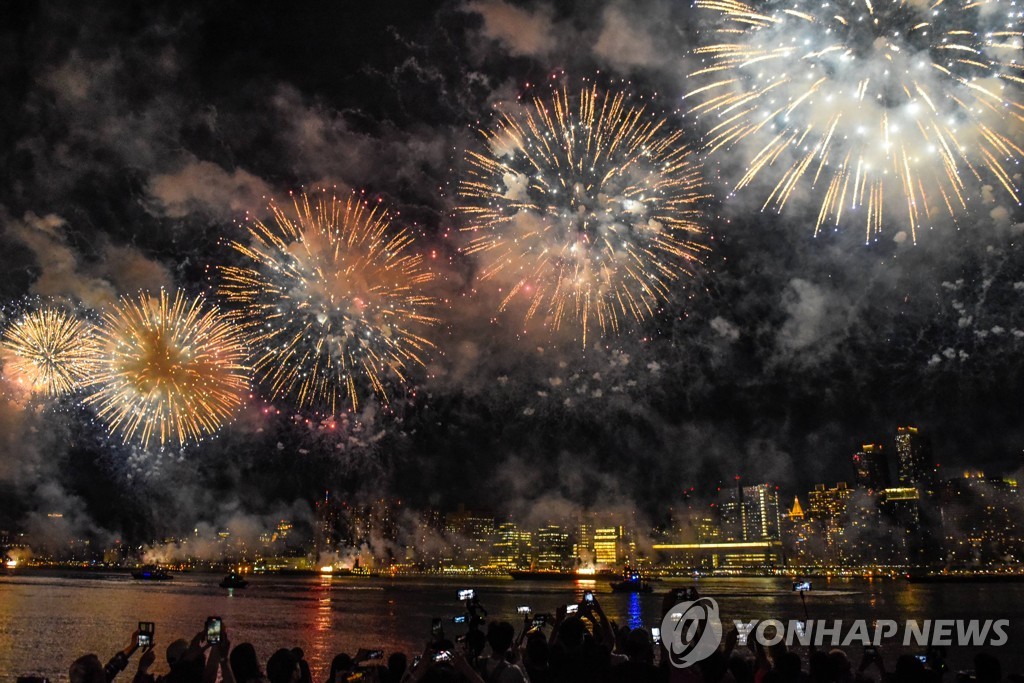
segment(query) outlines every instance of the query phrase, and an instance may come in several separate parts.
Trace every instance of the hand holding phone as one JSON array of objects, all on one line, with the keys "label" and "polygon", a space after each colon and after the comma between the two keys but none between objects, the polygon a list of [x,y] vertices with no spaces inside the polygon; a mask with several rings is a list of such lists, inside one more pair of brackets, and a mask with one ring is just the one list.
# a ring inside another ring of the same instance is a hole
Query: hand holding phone
[{"label": "hand holding phone", "polygon": [[139,622],[138,625],[137,636],[137,640],[136,644],[139,649],[148,649],[152,647],[154,643],[153,639],[155,631],[155,622]]},{"label": "hand holding phone", "polygon": [[222,635],[222,618],[215,616],[209,616],[206,622],[206,642],[212,645],[215,645],[220,643]]}]

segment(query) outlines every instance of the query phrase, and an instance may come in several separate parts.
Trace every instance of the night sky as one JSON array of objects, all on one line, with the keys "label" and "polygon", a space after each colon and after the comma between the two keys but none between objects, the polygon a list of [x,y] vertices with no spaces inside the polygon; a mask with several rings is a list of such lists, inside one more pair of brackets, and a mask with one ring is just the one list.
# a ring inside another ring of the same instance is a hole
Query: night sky
[{"label": "night sky", "polygon": [[[896,214],[868,245],[859,219],[814,238],[817,203],[798,196],[781,215],[761,210],[767,185],[729,194],[742,160],[720,155],[704,166],[709,183],[707,257],[654,318],[584,346],[570,335],[523,329],[522,318],[498,312],[500,296],[465,249],[455,193],[466,149],[475,147],[495,105],[548,81],[621,83],[651,99],[696,143],[702,126],[679,112],[693,36],[700,32],[685,2],[471,2],[288,3],[9,3],[0,32],[0,226],[3,232],[1,300],[15,305],[28,295],[59,297],[99,309],[125,294],[171,286],[213,294],[212,268],[235,258],[223,240],[245,238],[239,219],[294,190],[330,187],[383,199],[418,236],[416,246],[440,274],[431,292],[445,301],[436,352],[387,411],[371,401],[326,429],[321,419],[257,397],[238,420],[211,440],[185,450],[123,447],[73,401],[25,403],[5,398],[0,416],[0,526],[42,535],[79,534],[144,541],[194,527],[308,514],[308,503],[328,488],[355,500],[397,495],[414,506],[454,507],[459,502],[534,522],[577,508],[639,510],[655,521],[691,487],[706,495],[732,476],[778,482],[788,500],[814,483],[851,479],[850,456],[862,442],[881,441],[890,450],[896,425],[912,423],[931,435],[942,467],[1010,474],[1020,469],[1024,435],[1021,419],[1024,271],[1022,211],[988,181],[966,180],[969,208],[954,220],[938,216],[913,244]],[[58,529],[45,516],[56,510],[65,514]]]}]

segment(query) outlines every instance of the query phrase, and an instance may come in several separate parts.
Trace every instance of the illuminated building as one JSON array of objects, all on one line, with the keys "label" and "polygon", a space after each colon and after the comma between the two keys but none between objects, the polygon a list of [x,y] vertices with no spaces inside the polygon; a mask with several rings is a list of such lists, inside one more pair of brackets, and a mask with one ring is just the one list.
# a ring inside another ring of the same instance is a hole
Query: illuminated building
[{"label": "illuminated building", "polygon": [[908,426],[899,426],[895,437],[897,454],[898,483],[900,487],[917,487],[925,491],[934,484],[933,477],[934,469],[931,462],[931,447],[930,442],[916,427]]},{"label": "illuminated building", "polygon": [[969,472],[943,483],[939,496],[941,502],[942,524],[947,562],[961,564],[1019,563],[1024,561],[1024,524],[1020,519],[1020,497],[1015,481],[986,476],[981,471]]},{"label": "illuminated building", "polygon": [[568,534],[559,525],[547,525],[537,530],[536,535],[536,569],[557,570],[561,571],[571,569],[574,564],[570,555],[571,550]]},{"label": "illuminated building", "polygon": [[505,523],[498,525],[491,554],[491,564],[504,569],[523,569],[531,566],[531,533],[520,530],[515,523]]},{"label": "illuminated building", "polygon": [[342,524],[342,517],[343,509],[337,500],[331,498],[329,492],[325,492],[324,497],[316,502],[315,506],[316,522],[314,540],[314,553],[317,560],[325,553],[333,552],[337,549],[341,539],[339,534]]},{"label": "illuminated building", "polygon": [[809,509],[808,518],[820,520],[835,520],[842,521],[846,514],[848,503],[852,493],[845,482],[838,482],[835,487],[827,489],[824,484],[817,484],[809,494]]},{"label": "illuminated building", "polygon": [[586,521],[581,521],[576,527],[573,543],[572,552],[575,559],[581,566],[590,567],[594,564],[594,526]]},{"label": "illuminated building", "polygon": [[818,547],[818,537],[816,525],[807,518],[798,498],[794,497],[793,507],[783,515],[782,526],[782,538],[786,559],[786,564],[792,567],[809,567],[820,564],[821,554]]},{"label": "illuminated building", "polygon": [[467,511],[461,504],[457,511],[446,515],[445,530],[453,541],[451,557],[446,558],[448,564],[455,566],[482,567],[490,564],[490,555],[494,540],[495,525],[493,516]]},{"label": "illuminated building", "polygon": [[880,491],[890,485],[889,466],[882,445],[876,444],[863,444],[861,450],[852,456],[856,484],[872,491]]},{"label": "illuminated building", "polygon": [[781,520],[777,488],[767,483],[750,486],[741,486],[738,477],[736,487],[721,491],[719,507],[724,541],[742,542],[781,539]]},{"label": "illuminated building", "polygon": [[596,564],[608,568],[615,567],[623,562],[623,544],[624,530],[622,526],[614,526],[595,529],[594,543],[595,559]]}]

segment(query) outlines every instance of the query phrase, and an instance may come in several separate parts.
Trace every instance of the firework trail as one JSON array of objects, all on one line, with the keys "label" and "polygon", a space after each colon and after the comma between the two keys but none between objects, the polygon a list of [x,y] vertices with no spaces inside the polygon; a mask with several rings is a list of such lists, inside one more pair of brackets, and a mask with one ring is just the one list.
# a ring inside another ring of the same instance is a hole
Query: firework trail
[{"label": "firework trail", "polygon": [[235,414],[246,398],[249,389],[248,370],[245,363],[248,352],[237,329],[218,309],[207,304],[203,296],[190,298],[180,291],[171,296],[162,289],[158,295],[142,294],[135,298],[123,298],[104,314],[98,333],[100,349],[98,371],[89,383],[94,391],[85,400],[86,404],[94,406],[100,419],[126,442],[136,438],[144,448],[155,438],[162,446],[172,441],[182,446],[214,433]]},{"label": "firework trail", "polygon": [[487,261],[481,277],[508,279],[512,284],[500,307],[504,311],[518,295],[527,299],[526,322],[540,313],[554,330],[569,321],[579,326],[584,344],[595,322],[602,334],[617,333],[626,319],[640,321],[652,315],[671,290],[673,284],[699,262],[705,248],[693,240],[702,234],[700,204],[704,197],[699,165],[685,147],[681,130],[671,130],[665,120],[621,92],[601,92],[594,86],[571,97],[566,88],[553,90],[550,100],[538,98],[499,114],[491,129],[482,130],[483,150],[468,152],[466,177],[460,182],[461,212],[472,235],[467,253],[480,253]]},{"label": "firework trail", "polygon": [[695,6],[715,18],[717,27],[695,52],[705,66],[690,75],[692,86],[684,97],[708,128],[703,148],[711,154],[739,150],[748,164],[734,188],[743,189],[761,175],[773,174],[774,185],[762,207],[781,211],[792,198],[811,188],[820,200],[814,235],[829,226],[837,230],[845,217],[857,216],[864,221],[867,241],[882,230],[884,218],[901,216],[914,240],[936,213],[957,216],[971,200],[970,182],[999,184],[1015,202],[1020,203],[1018,170],[1024,106],[1019,101],[1022,72],[1022,13],[1019,4],[1002,0],[907,0],[771,1],[749,5],[738,0],[696,0]]},{"label": "firework trail", "polygon": [[1,344],[7,352],[4,365],[5,373],[17,383],[26,387],[33,392],[57,397],[76,392],[95,367],[97,348],[94,328],[91,323],[68,311],[52,307],[43,307],[26,313],[4,328]]},{"label": "firework trail", "polygon": [[338,412],[346,402],[358,409],[360,392],[368,389],[386,404],[390,382],[406,383],[409,367],[424,365],[425,354],[435,346],[424,334],[438,321],[430,314],[438,302],[422,290],[435,276],[424,268],[422,257],[411,250],[413,236],[406,230],[393,230],[388,212],[351,196],[347,201],[303,194],[293,197],[293,214],[272,203],[273,222],[249,221],[250,243],[232,242],[231,246],[248,261],[245,265],[222,267],[220,293],[241,307],[242,316],[253,337],[257,378],[268,387],[272,399],[291,395],[301,408]]}]

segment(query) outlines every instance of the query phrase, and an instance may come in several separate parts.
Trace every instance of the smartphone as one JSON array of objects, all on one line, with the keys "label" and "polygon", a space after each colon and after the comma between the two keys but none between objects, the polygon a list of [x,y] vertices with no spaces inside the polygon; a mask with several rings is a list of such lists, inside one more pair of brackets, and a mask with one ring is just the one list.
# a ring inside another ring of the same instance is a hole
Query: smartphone
[{"label": "smartphone", "polygon": [[458,590],[458,601],[467,601],[475,599],[475,590],[471,589]]},{"label": "smartphone", "polygon": [[926,664],[928,663],[928,659],[927,655],[916,655],[916,657],[922,664]]},{"label": "smartphone", "polygon": [[872,657],[877,656],[877,647],[870,645],[866,645],[863,649],[865,656]]},{"label": "smartphone", "polygon": [[588,604],[593,604],[594,600],[594,595],[592,591],[586,591],[584,594],[584,602]]},{"label": "smartphone", "polygon": [[811,590],[811,581],[797,581],[793,582],[793,591],[798,592],[805,592]]},{"label": "smartphone", "polygon": [[365,660],[377,660],[382,659],[384,654],[383,650],[370,650],[365,656]]},{"label": "smartphone", "polygon": [[206,641],[211,644],[216,644],[220,642],[222,629],[222,621],[220,617],[212,616],[206,620]]},{"label": "smartphone", "polygon": [[531,612],[531,607],[525,605],[517,607],[517,613],[520,615],[529,615]]},{"label": "smartphone", "polygon": [[468,615],[459,615],[452,618],[452,622],[455,624],[463,624],[467,623],[468,619]]},{"label": "smartphone", "polygon": [[432,660],[436,663],[443,662],[447,662],[451,661],[452,655],[451,651],[440,651],[435,653]]},{"label": "smartphone", "polygon": [[573,605],[567,605],[566,608],[566,614],[574,614],[578,612],[578,608],[579,606],[575,604],[571,604]]},{"label": "smartphone", "polygon": [[431,635],[435,638],[439,638],[443,637],[443,632],[442,619],[438,617],[434,617],[432,620],[431,631]]},{"label": "smartphone", "polygon": [[548,620],[548,614],[539,614],[535,615],[532,624],[532,628],[538,628],[546,625]]},{"label": "smartphone", "polygon": [[155,622],[138,622],[138,629],[137,646],[141,649],[147,649],[153,646],[153,640],[155,629]]},{"label": "smartphone", "polygon": [[661,642],[661,631],[660,627],[652,627],[651,632],[654,644],[659,646]]}]

